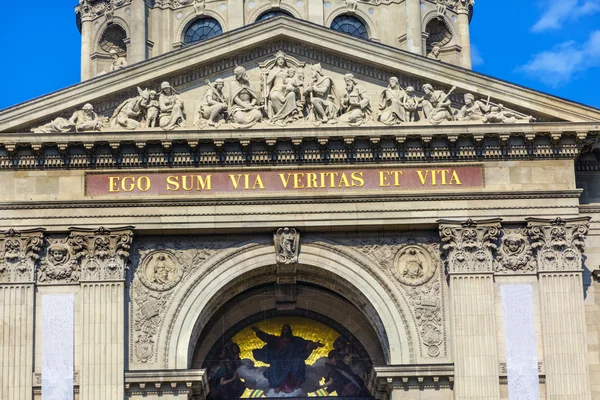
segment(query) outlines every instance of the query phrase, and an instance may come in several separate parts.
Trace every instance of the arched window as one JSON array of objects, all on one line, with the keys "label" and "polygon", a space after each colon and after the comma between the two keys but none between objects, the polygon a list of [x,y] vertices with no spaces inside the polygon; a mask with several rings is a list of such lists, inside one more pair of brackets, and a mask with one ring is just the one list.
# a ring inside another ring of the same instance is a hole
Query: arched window
[{"label": "arched window", "polygon": [[126,37],[126,33],[124,29],[120,26],[116,24],[111,24],[106,28],[101,37],[99,44],[100,48],[107,53],[109,53],[113,50],[118,53],[122,53],[126,52],[127,48],[125,42]]},{"label": "arched window", "polygon": [[429,54],[432,49],[434,44],[441,48],[448,44],[452,39],[452,34],[446,23],[443,19],[435,18],[428,22],[425,29],[428,34],[426,41],[426,53]]},{"label": "arched window", "polygon": [[352,36],[364,39],[368,39],[368,33],[367,29],[365,25],[362,21],[355,17],[350,15],[342,15],[335,18],[332,23],[331,28],[337,31],[348,34]]},{"label": "arched window", "polygon": [[212,18],[207,17],[195,20],[187,29],[184,36],[184,44],[190,44],[209,39],[222,33],[222,28],[218,21]]},{"label": "arched window", "polygon": [[289,17],[294,18],[294,16],[288,12],[281,10],[278,9],[274,10],[270,10],[262,14],[257,18],[256,22],[263,21],[272,18],[280,16],[285,16]]}]

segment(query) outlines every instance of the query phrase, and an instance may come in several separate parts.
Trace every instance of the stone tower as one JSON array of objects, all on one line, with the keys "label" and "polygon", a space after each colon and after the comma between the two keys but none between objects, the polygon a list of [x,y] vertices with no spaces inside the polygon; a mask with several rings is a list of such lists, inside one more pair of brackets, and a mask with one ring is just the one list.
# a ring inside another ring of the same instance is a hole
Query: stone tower
[{"label": "stone tower", "polygon": [[226,32],[276,16],[287,16],[345,32],[359,37],[470,69],[471,65],[469,25],[473,7],[473,0],[259,0],[224,0],[220,1],[188,0],[80,0],[80,4],[76,7],[77,21],[82,36],[81,67],[81,79],[85,80],[127,64],[133,64]]}]

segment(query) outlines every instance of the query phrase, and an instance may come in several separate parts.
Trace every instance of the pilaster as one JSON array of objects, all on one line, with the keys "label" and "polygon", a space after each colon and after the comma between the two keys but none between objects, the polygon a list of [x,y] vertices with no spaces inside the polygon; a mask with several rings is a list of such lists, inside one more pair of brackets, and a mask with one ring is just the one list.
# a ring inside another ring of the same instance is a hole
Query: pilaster
[{"label": "pilaster", "polygon": [[584,239],[588,231],[589,218],[581,218],[548,220],[528,218],[528,233],[535,249],[539,272],[540,302],[543,345],[546,371],[546,391],[548,399],[590,399],[589,374],[587,362],[585,310],[582,289],[582,266]]},{"label": "pilaster", "polygon": [[130,65],[138,62],[143,61],[147,58],[147,27],[146,6],[144,0],[132,0],[131,5],[130,34],[130,44],[128,48],[128,61]]},{"label": "pilaster", "polygon": [[34,320],[34,285],[36,264],[43,244],[43,229],[36,229],[18,232],[13,230],[0,233],[0,387],[0,398],[4,400],[27,400],[32,398],[33,392],[33,342]]},{"label": "pilaster", "polygon": [[458,20],[457,24],[459,33],[459,42],[461,47],[461,51],[460,56],[461,62],[460,66],[468,69],[472,68],[471,52],[470,33],[469,8],[464,5],[460,5],[457,10],[458,15],[457,20]]},{"label": "pilaster", "polygon": [[471,220],[463,222],[441,220],[439,229],[442,242],[442,249],[450,282],[451,322],[455,368],[455,398],[460,399],[485,400],[500,399],[498,368],[498,361],[495,320],[495,294],[493,265],[500,231],[500,219],[491,219],[476,222]]},{"label": "pilaster", "polygon": [[405,0],[406,10],[406,25],[407,29],[406,40],[406,50],[424,56],[422,43],[421,8],[420,0]]},{"label": "pilaster", "polygon": [[125,300],[125,282],[126,264],[133,235],[130,227],[107,230],[103,228],[95,230],[72,228],[70,239],[74,245],[75,255],[81,264],[82,344],[81,387],[81,398],[88,400],[114,400],[123,398],[124,388],[124,342],[125,322],[124,318]]},{"label": "pilaster", "polygon": [[91,70],[92,37],[92,23],[91,19],[86,17],[82,17],[81,26],[81,81],[84,81],[92,77]]}]

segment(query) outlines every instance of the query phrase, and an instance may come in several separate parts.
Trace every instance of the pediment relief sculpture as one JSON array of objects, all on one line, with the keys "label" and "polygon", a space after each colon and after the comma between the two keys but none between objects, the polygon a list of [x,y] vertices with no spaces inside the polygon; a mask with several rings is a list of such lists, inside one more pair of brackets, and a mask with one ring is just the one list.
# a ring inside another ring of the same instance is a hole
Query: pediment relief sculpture
[{"label": "pediment relief sculpture", "polygon": [[[455,85],[447,91],[427,83],[419,87],[407,85],[403,87],[396,76],[389,77],[387,87],[382,88],[375,84],[362,82],[353,72],[343,75],[343,86],[319,64],[310,65],[280,51],[272,59],[259,63],[260,89],[252,85],[257,73],[250,74],[243,65],[235,67],[232,78],[218,78],[212,83],[207,80],[199,96],[192,92],[179,94],[168,81],[162,82],[159,88],[137,88],[137,96],[121,101],[109,118],[97,115],[92,104],[86,103],[81,110],[75,111],[70,118],[60,117],[31,130],[36,133],[66,133],[120,129],[129,130],[160,128],[170,130],[186,127],[186,102],[197,104],[192,124],[199,129],[226,127],[236,129],[247,129],[259,124],[278,127],[297,126],[309,127],[340,123],[352,126],[364,125],[449,124],[496,123],[535,123],[535,118],[507,108],[502,104],[477,99],[470,92],[457,97]],[[379,96],[377,111],[372,110],[371,97]]]}]

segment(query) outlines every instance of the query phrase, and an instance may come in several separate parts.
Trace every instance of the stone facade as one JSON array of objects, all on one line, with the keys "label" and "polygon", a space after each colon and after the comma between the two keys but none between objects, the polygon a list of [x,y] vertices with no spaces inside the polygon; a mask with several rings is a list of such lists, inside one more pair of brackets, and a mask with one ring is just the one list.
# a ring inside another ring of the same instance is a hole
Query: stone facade
[{"label": "stone facade", "polygon": [[[122,1],[82,0],[77,9],[82,31],[83,78],[107,73],[64,90],[0,112],[0,322],[0,399],[45,399],[60,391],[64,399],[205,399],[216,386],[215,375],[244,350],[232,338],[253,326],[259,339],[266,319],[294,318],[339,334],[329,353],[309,365],[320,381],[332,375],[332,364],[319,371],[319,361],[350,363],[355,358],[363,362],[351,377],[364,399],[592,399],[600,396],[599,293],[598,123],[600,111],[512,85],[454,66],[468,66],[468,23],[472,1],[334,2],[286,2]],[[216,18],[225,33],[201,44],[182,46],[184,31],[196,18]],[[359,16],[368,26],[369,42],[327,29],[335,17],[344,14]],[[428,35],[441,33],[428,24],[447,20],[451,36],[433,46]],[[283,10],[296,17],[253,23],[268,10]],[[50,362],[52,342],[68,346],[58,366]],[[236,374],[251,371],[246,357],[236,361]],[[114,49],[119,28],[125,31],[123,52]],[[321,343],[311,336],[311,352]]]}]

